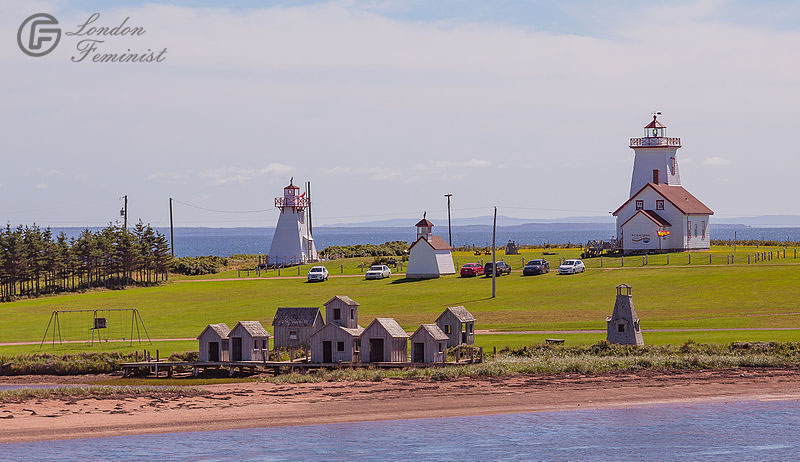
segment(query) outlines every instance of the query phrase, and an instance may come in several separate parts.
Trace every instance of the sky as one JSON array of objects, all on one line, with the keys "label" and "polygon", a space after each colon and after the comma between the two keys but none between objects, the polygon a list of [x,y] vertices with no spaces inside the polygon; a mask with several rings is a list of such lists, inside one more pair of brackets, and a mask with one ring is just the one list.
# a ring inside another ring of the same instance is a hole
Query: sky
[{"label": "sky", "polygon": [[[47,226],[98,226],[118,219],[123,196],[128,195],[129,218],[161,226],[169,224],[169,197],[174,198],[175,226],[274,226],[278,216],[272,201],[293,176],[297,185],[311,180],[314,218],[317,225],[446,214],[446,193],[451,193],[454,217],[488,216],[495,205],[504,216],[546,219],[573,216],[605,216],[627,199],[633,160],[628,138],[639,136],[654,111],[661,111],[668,135],[683,139],[678,155],[683,186],[716,211],[715,218],[800,213],[794,190],[800,168],[794,137],[800,93],[800,5],[790,2],[687,1],[682,2],[410,1],[160,2],[38,1],[1,0],[0,5],[0,218],[13,225],[35,223]],[[64,33],[77,30],[95,12],[101,16],[91,25],[112,27],[121,24],[144,27],[144,35],[103,37],[97,53],[167,49],[161,63],[74,62],[82,36],[62,35],[58,47],[42,58],[25,55],[14,41],[22,21],[40,11],[56,16]]]}]

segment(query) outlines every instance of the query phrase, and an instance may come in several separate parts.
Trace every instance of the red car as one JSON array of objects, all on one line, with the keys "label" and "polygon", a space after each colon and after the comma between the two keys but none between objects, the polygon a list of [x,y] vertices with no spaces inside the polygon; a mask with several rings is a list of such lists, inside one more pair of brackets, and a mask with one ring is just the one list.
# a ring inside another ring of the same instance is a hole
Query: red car
[{"label": "red car", "polygon": [[480,264],[476,263],[467,263],[461,267],[460,272],[461,277],[469,277],[483,275],[484,273],[484,268]]}]

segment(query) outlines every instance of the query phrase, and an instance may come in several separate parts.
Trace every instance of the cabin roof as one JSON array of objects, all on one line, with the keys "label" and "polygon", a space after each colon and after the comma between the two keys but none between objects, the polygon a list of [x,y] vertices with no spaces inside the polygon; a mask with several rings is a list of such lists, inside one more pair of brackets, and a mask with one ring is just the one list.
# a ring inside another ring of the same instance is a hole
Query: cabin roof
[{"label": "cabin roof", "polygon": [[205,329],[201,333],[198,337],[198,339],[208,330],[210,329],[216,332],[222,339],[228,338],[230,332],[230,328],[226,324],[222,323],[212,324],[207,325]]},{"label": "cabin roof", "polygon": [[694,196],[681,186],[662,184],[648,183],[620,206],[612,215],[616,216],[622,208],[632,201],[646,188],[651,188],[685,214],[713,215],[714,212]]},{"label": "cabin roof", "polygon": [[407,333],[393,318],[374,318],[376,319],[372,322],[380,324],[389,335],[395,338],[405,338],[409,337]]},{"label": "cabin roof", "polygon": [[452,248],[444,239],[439,236],[434,235],[427,239],[421,235],[409,248],[409,251],[421,240],[425,242],[431,246],[435,250],[452,250]]},{"label": "cabin roof", "polygon": [[435,340],[439,341],[440,340],[448,340],[449,338],[441,329],[437,324],[422,324],[414,334],[416,335],[422,331],[427,331],[430,336]]},{"label": "cabin roof", "polygon": [[318,315],[320,315],[320,311],[318,307],[280,307],[277,310],[272,323],[273,326],[289,327],[309,327],[313,325]]},{"label": "cabin roof", "polygon": [[347,305],[352,306],[359,306],[359,304],[349,297],[345,295],[337,295],[328,301],[324,303],[324,306],[326,306],[333,302],[333,301],[338,300],[343,302]]},{"label": "cabin roof", "polygon": [[[270,335],[258,321],[240,321],[237,325],[241,325],[251,336],[256,337],[270,337]],[[236,327],[233,328],[236,329]]]},{"label": "cabin roof", "polygon": [[651,210],[639,210],[620,226],[624,226],[640,213],[661,227],[671,227],[671,224],[655,212]]},{"label": "cabin roof", "polygon": [[454,315],[460,322],[472,322],[476,320],[474,316],[463,306],[456,306],[452,307],[448,307],[437,319],[437,320],[443,316],[448,311]]}]

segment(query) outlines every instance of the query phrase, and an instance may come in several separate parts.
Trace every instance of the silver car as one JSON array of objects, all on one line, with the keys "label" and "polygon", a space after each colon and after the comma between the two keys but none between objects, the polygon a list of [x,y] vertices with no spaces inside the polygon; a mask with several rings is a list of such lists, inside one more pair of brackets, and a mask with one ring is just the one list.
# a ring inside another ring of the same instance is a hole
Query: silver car
[{"label": "silver car", "polygon": [[581,260],[577,259],[570,260],[566,260],[559,266],[558,271],[559,274],[573,274],[585,272],[585,265]]},{"label": "silver car", "polygon": [[309,271],[307,277],[308,282],[321,281],[326,281],[328,278],[328,270],[323,266],[313,266]]},{"label": "silver car", "polygon": [[372,279],[378,279],[389,278],[391,274],[391,271],[389,267],[385,265],[372,265],[369,269],[365,274],[365,279],[369,280]]}]

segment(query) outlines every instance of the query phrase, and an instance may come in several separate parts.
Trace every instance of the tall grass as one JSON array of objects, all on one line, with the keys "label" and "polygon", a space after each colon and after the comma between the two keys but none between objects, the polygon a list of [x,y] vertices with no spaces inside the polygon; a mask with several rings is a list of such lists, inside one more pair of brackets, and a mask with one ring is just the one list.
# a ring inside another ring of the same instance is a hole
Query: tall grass
[{"label": "tall grass", "polygon": [[193,396],[208,394],[203,390],[198,388],[182,386],[81,386],[79,387],[32,388],[24,388],[8,390],[0,390],[0,402],[16,402],[34,399],[61,398],[81,399],[90,398],[107,398],[144,396],[152,398],[158,397],[165,398]]}]

